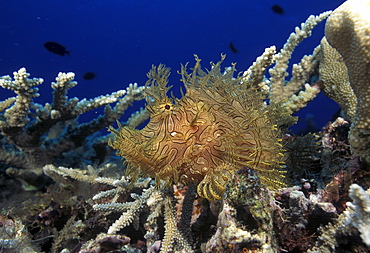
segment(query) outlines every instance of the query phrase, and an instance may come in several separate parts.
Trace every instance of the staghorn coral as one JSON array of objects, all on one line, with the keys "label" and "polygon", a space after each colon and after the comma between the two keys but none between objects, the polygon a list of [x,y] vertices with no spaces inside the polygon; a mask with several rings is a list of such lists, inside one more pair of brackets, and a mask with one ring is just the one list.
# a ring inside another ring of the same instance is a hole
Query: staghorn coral
[{"label": "staghorn coral", "polygon": [[118,130],[110,128],[116,138],[108,143],[113,147],[118,150],[118,154],[125,158],[130,168],[138,168],[146,175],[172,183],[183,183],[194,182],[199,183],[197,190],[198,194],[211,200],[221,199],[224,192],[227,178],[235,171],[245,166],[255,169],[260,173],[261,180],[266,186],[274,188],[283,186],[283,172],[279,168],[283,160],[282,147],[280,143],[281,134],[274,122],[274,118],[278,118],[279,114],[275,115],[266,107],[258,90],[242,82],[243,76],[234,77],[235,65],[224,74],[220,74],[220,65],[226,56],[222,56],[222,60],[212,66],[208,73],[201,70],[200,59],[196,56],[196,63],[191,74],[186,73],[186,66],[181,67],[182,80],[186,88],[186,92],[181,99],[167,98],[169,70],[162,65],[157,68],[153,67],[148,75],[150,87],[146,91],[148,104],[147,109],[150,113],[150,123],[140,131],[129,127],[122,127]]},{"label": "staghorn coral", "polygon": [[[92,205],[95,210],[106,213],[105,215],[118,212],[122,213],[120,216],[109,228],[106,236],[112,236],[122,229],[132,225],[138,231],[140,223],[140,214],[147,206],[152,210],[151,214],[147,216],[145,227],[147,231],[145,235],[147,242],[148,250],[161,239],[161,252],[173,252],[173,250],[184,250],[187,252],[192,252],[188,239],[183,231],[190,231],[190,229],[184,227],[190,225],[186,222],[180,222],[180,227],[178,227],[175,212],[174,192],[166,190],[162,181],[161,187],[156,187],[150,183],[152,178],[140,178],[133,182],[130,178],[124,177],[117,179],[98,176],[101,172],[116,166],[112,164],[107,164],[95,170],[90,166],[85,170],[60,167],[56,167],[52,165],[46,165],[43,169],[45,173],[57,181],[62,182],[66,181],[59,176],[72,178],[79,181],[110,186],[112,188],[98,193],[91,199],[99,204]],[[164,216],[165,222],[164,228],[165,233],[162,239],[159,236],[158,218]],[[98,235],[96,239],[88,242],[80,252],[87,252],[84,248],[95,247],[97,242],[104,235]],[[185,201],[182,208],[184,215],[184,210],[192,210],[193,203],[191,201],[186,204]],[[135,201],[120,202],[122,198],[127,198],[128,194]],[[129,194],[130,190],[133,191],[143,190],[141,195],[134,193]],[[53,244],[58,246],[62,243],[57,241]],[[75,217],[71,217],[71,223],[74,221]],[[69,229],[68,223],[65,230]],[[63,238],[67,238],[64,234]]]},{"label": "staghorn coral", "polygon": [[[370,144],[370,94],[368,73],[370,72],[370,40],[369,36],[370,30],[370,23],[369,19],[370,11],[370,1],[356,0],[348,0],[335,10],[329,18],[326,24],[325,33],[328,42],[332,47],[336,49],[343,58],[345,64],[348,70],[349,81],[357,100],[356,110],[349,135],[349,138],[353,154],[361,157],[368,162],[370,161],[370,154],[369,150]],[[336,86],[348,85],[337,80]]]},{"label": "staghorn coral", "polygon": [[[311,36],[312,30],[315,26],[324,20],[330,15],[331,11],[326,11],[317,16],[311,15],[300,27],[296,27],[294,32],[292,32],[280,52],[276,53],[276,47],[272,46],[265,49],[264,53],[244,72],[242,81],[258,89],[265,99],[268,99],[271,105],[275,105],[287,114],[290,115],[305,107],[309,102],[315,98],[320,91],[320,86],[316,83],[312,85],[310,83],[317,70],[318,64],[318,58],[320,51],[320,47],[315,48],[312,55],[302,57],[301,63],[293,64],[292,76],[290,80],[285,80],[288,75],[287,70],[289,66],[289,61],[296,47],[305,39]],[[295,120],[286,118],[278,126],[288,123],[288,126],[295,123]],[[270,76],[268,79],[265,75],[266,70],[273,64],[276,64],[269,71]]]},{"label": "staghorn coral", "polygon": [[274,67],[269,70],[271,76],[268,83],[268,90],[269,98],[271,103],[279,103],[283,102],[283,108],[290,114],[296,112],[306,106],[320,91],[319,85],[311,85],[308,83],[314,74],[317,67],[317,56],[319,52],[319,48],[315,48],[313,54],[308,56],[304,56],[299,64],[293,64],[292,77],[288,82],[285,79],[291,56],[298,44],[308,37],[311,36],[312,30],[316,25],[325,19],[330,15],[331,11],[326,11],[317,16],[311,15],[300,27],[296,27],[294,32],[290,35],[280,52],[274,56],[276,63]]},{"label": "staghorn coral", "polygon": [[[52,84],[53,92],[53,100],[51,104],[47,103],[43,106],[32,101],[38,95],[36,86],[44,81],[40,78],[29,79],[26,69],[22,68],[18,72],[14,72],[14,80],[9,76],[0,77],[0,86],[14,91],[18,96],[3,101],[0,113],[0,162],[9,167],[8,174],[21,178],[32,184],[37,185],[38,176],[40,176],[42,167],[47,164],[56,162],[57,158],[61,158],[64,152],[77,149],[86,143],[86,138],[103,128],[111,124],[120,117],[129,105],[135,100],[140,99],[144,87],[139,87],[135,84],[130,86],[125,90],[121,90],[108,95],[97,97],[89,100],[74,98],[68,99],[67,94],[68,90],[76,85],[73,73],[60,73]],[[80,124],[72,121],[77,119],[79,115],[105,105],[104,115],[100,116],[88,123]],[[116,102],[114,110],[108,105]],[[68,159],[64,159],[63,163],[68,163]]]},{"label": "staghorn coral", "polygon": [[10,107],[11,104],[8,105],[9,108],[3,108],[3,112],[5,109],[4,117],[6,119],[1,121],[0,126],[1,128],[14,127],[21,127],[27,124],[29,120],[27,116],[31,107],[32,98],[40,96],[37,92],[38,90],[37,86],[43,82],[43,78],[37,78],[29,79],[28,76],[31,75],[27,73],[25,68],[21,68],[18,72],[13,72],[14,78],[14,82],[10,76],[3,76],[0,80],[0,86],[7,89],[14,91],[17,95],[14,99],[14,105]]}]

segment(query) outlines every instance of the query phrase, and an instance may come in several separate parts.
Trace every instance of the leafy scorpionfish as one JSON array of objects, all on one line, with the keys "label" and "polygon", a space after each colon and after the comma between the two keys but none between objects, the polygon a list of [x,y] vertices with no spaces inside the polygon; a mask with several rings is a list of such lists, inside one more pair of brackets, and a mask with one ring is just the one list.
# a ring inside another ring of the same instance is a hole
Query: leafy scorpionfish
[{"label": "leafy scorpionfish", "polygon": [[284,158],[281,142],[281,132],[271,118],[274,114],[269,109],[258,90],[243,82],[243,75],[233,77],[235,70],[235,64],[222,74],[219,67],[226,56],[222,55],[221,61],[217,63],[211,63],[212,67],[210,71],[202,71],[199,59],[196,55],[196,62],[191,74],[187,72],[186,65],[182,67],[180,72],[186,91],[180,99],[167,96],[168,86],[169,69],[162,65],[152,68],[149,73],[146,91],[147,103],[146,109],[150,114],[149,123],[141,130],[126,126],[120,126],[117,130],[111,127],[114,137],[109,143],[125,160],[131,173],[141,173],[159,180],[163,180],[170,184],[177,183],[185,184],[192,182],[197,183],[197,194],[212,201],[222,198],[227,181],[234,172],[246,167],[256,170],[263,185],[273,189],[284,186],[284,172],[281,168]]}]

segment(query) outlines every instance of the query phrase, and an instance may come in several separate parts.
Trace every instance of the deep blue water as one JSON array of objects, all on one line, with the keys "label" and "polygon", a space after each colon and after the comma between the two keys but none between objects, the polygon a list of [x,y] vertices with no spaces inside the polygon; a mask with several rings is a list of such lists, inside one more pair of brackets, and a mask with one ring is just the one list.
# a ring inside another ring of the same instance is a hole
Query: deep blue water
[{"label": "deep blue water", "polygon": [[[59,71],[71,71],[76,73],[76,80],[80,83],[68,93],[70,97],[89,98],[124,88],[130,83],[136,82],[142,85],[147,81],[146,74],[153,64],[163,63],[172,68],[171,83],[177,91],[180,84],[180,77],[176,72],[180,67],[180,63],[190,62],[190,67],[194,62],[193,54],[197,54],[202,59],[203,67],[209,67],[208,62],[220,60],[220,53],[226,53],[225,68],[232,62],[237,62],[237,70],[244,71],[266,47],[273,45],[281,48],[291,32],[311,15],[334,9],[341,4],[344,0],[275,0],[230,0],[226,1],[192,0],[173,1],[159,0],[40,0],[29,1],[23,0],[3,0],[0,9],[0,75],[10,74],[22,67],[26,67],[33,77],[43,77],[46,81],[39,87],[41,96],[34,101],[41,103],[52,102],[50,82],[54,80]],[[308,113],[313,115],[318,128],[322,127],[331,117],[338,108],[335,103],[321,96],[300,112],[301,128]],[[323,35],[324,24],[320,24],[313,32],[313,36],[299,46],[291,62],[296,64],[304,54],[310,54]],[[42,45],[48,41],[56,41],[71,51],[70,56],[62,56],[50,53]],[[282,15],[274,13],[270,7],[275,4],[282,6],[286,12]],[[82,78],[83,74],[89,71],[96,73],[97,78],[87,81]],[[1,89],[0,101],[12,94]],[[234,54],[228,46],[231,41],[239,52]]]}]

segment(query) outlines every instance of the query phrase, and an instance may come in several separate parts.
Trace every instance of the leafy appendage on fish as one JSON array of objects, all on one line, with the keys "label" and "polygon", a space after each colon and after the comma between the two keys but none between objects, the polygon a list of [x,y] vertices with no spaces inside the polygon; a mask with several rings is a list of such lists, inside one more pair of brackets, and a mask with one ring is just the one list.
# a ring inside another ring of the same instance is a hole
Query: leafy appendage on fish
[{"label": "leafy appendage on fish", "polygon": [[166,181],[170,184],[180,182],[185,184],[189,182],[198,182],[197,191],[199,195],[210,200],[221,199],[224,192],[227,179],[236,171],[244,167],[248,167],[257,170],[264,186],[275,189],[284,186],[284,171],[280,169],[284,158],[280,137],[281,133],[270,116],[280,117],[269,110],[258,90],[242,82],[242,76],[234,77],[235,65],[224,73],[220,73],[220,65],[226,56],[222,55],[222,60],[215,64],[211,62],[212,68],[206,72],[201,69],[200,59],[196,56],[196,63],[191,74],[187,72],[186,65],[182,67],[181,74],[187,92],[179,99],[165,95],[170,88],[167,86],[170,70],[162,65],[152,68],[148,75],[149,79],[146,92],[150,119],[149,123],[141,130],[120,126],[118,130],[110,128],[116,137],[109,142],[127,162],[129,171],[139,168],[143,174]]}]

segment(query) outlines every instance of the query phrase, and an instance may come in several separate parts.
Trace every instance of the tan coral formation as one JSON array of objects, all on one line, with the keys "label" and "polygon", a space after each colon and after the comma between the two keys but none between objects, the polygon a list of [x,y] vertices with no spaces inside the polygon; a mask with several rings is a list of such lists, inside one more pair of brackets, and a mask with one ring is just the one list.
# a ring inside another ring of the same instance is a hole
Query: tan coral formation
[{"label": "tan coral formation", "polygon": [[328,19],[326,24],[325,33],[327,39],[330,45],[336,49],[344,59],[345,64],[348,69],[348,74],[350,83],[357,100],[356,114],[352,123],[349,139],[352,147],[352,151],[355,156],[363,157],[366,161],[370,161],[370,94],[368,73],[370,72],[370,0],[348,0],[334,11]]},{"label": "tan coral formation", "polygon": [[325,95],[330,98],[336,101],[343,111],[347,120],[353,121],[356,111],[356,106],[357,102],[356,97],[350,85],[347,68],[342,57],[335,48],[331,47],[327,41],[328,40],[324,37],[321,41],[320,45],[321,47],[319,58],[320,64],[319,69],[320,79],[323,83],[322,84],[322,89]]}]

